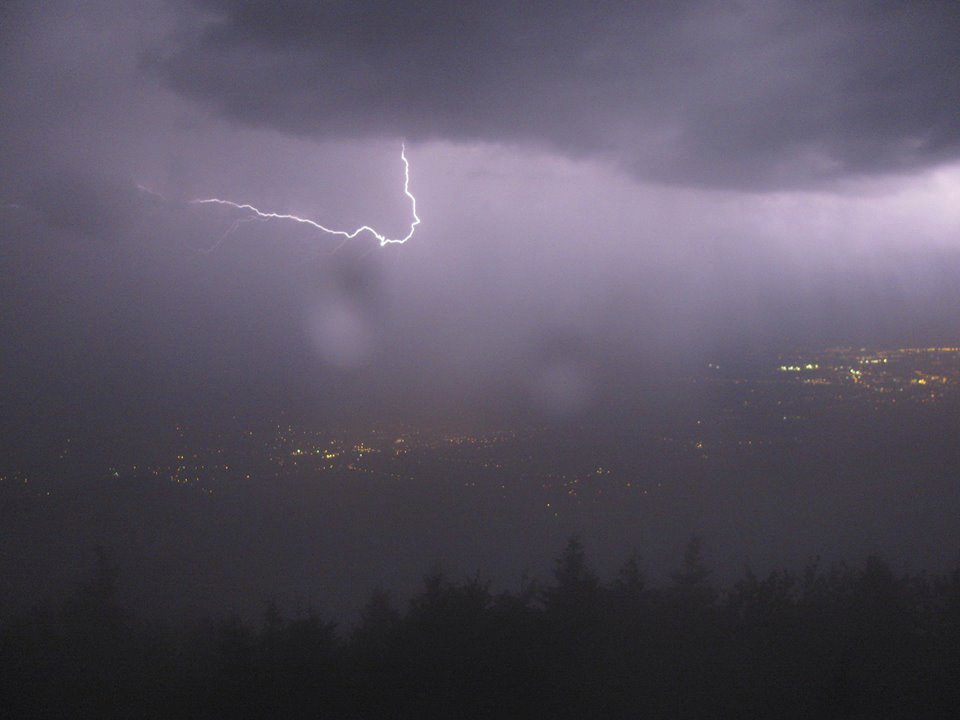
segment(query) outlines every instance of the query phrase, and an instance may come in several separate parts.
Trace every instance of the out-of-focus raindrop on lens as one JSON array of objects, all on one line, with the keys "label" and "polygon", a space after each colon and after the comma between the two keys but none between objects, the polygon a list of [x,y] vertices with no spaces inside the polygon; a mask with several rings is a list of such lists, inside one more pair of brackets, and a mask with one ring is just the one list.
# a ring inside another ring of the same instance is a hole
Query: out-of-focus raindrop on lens
[{"label": "out-of-focus raindrop on lens", "polygon": [[371,324],[362,311],[353,302],[341,301],[318,304],[308,311],[307,322],[307,332],[313,346],[325,363],[341,368],[350,368],[362,365],[368,360],[374,345],[374,334]]},{"label": "out-of-focus raindrop on lens", "polygon": [[546,414],[562,417],[568,417],[582,411],[589,402],[592,395],[591,382],[585,371],[576,363],[568,361],[550,363],[543,366],[533,380],[532,394],[535,404]]}]

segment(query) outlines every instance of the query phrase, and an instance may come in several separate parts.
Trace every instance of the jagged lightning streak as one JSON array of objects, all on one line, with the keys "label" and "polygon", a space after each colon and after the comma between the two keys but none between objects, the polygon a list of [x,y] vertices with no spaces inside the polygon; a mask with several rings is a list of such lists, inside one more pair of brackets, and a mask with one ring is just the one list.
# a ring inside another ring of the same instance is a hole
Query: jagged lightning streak
[{"label": "jagged lightning streak", "polygon": [[352,231],[337,230],[329,228],[312,219],[300,217],[292,214],[269,212],[265,212],[249,204],[235,202],[218,198],[195,199],[189,202],[193,204],[215,204],[228,206],[251,213],[249,217],[236,221],[227,234],[238,228],[240,222],[256,219],[269,220],[287,220],[309,225],[327,234],[343,237],[345,242],[356,237],[364,232],[368,232],[378,240],[381,247],[390,244],[404,244],[414,235],[416,228],[421,222],[416,210],[416,199],[410,190],[409,162],[405,154],[405,145],[401,145],[401,158],[404,165],[404,192],[411,202],[412,219],[408,233],[403,238],[389,238],[368,225],[362,226]]}]

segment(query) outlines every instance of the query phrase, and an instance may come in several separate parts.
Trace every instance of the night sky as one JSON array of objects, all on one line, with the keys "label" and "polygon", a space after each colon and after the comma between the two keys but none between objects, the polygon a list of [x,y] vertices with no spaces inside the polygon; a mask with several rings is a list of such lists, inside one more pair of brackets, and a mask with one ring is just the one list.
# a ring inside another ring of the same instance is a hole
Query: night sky
[{"label": "night sky", "polygon": [[[0,13],[0,444],[7,464],[29,464],[70,438],[149,450],[176,422],[199,428],[287,421],[348,429],[380,422],[466,428],[568,423],[624,405],[669,404],[670,388],[714,360],[746,367],[801,348],[957,344],[960,336],[960,14],[955,2],[540,2],[448,2],[160,0],[3,3]],[[189,203],[211,196],[309,218],[337,230],[369,225],[400,238],[411,224],[400,145],[405,145],[420,224],[409,242],[381,247],[368,233],[346,240],[284,220],[255,221],[234,208]]]}]

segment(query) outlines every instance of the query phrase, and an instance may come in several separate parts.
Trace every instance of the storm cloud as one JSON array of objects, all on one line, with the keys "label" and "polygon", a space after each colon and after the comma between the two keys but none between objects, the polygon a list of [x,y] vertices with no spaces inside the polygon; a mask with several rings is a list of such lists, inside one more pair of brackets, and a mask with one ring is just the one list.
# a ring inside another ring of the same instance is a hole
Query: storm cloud
[{"label": "storm cloud", "polygon": [[[637,378],[679,374],[718,356],[797,344],[951,341],[956,334],[960,176],[957,172],[957,10],[950,3],[507,3],[284,2],[62,0],[4,5],[0,60],[0,201],[4,350],[3,399],[23,411],[7,425],[23,427],[22,417],[106,417],[163,410],[162,421],[222,406],[256,416],[301,407],[327,417],[432,415],[435,408],[571,417],[623,396]],[[398,146],[405,138],[421,223],[409,244],[380,248],[366,234],[346,244],[296,223],[252,222],[232,208],[191,205],[188,200],[216,196],[318,220],[335,229],[371,225],[394,237],[410,224]]]},{"label": "storm cloud", "polygon": [[765,189],[807,186],[832,178],[913,171],[955,159],[960,151],[960,118],[954,104],[960,93],[960,9],[952,2],[649,2],[512,2],[507,0],[479,3],[356,1],[350,2],[195,0],[196,20],[153,49],[145,62],[179,92],[202,101],[231,119],[313,137],[404,136],[410,139],[531,143],[575,156],[587,154],[613,160],[641,178],[702,186]]},{"label": "storm cloud", "polygon": [[[721,386],[773,371],[782,355],[804,355],[832,347],[956,347],[960,333],[960,15],[957,2],[701,2],[440,2],[160,0],[22,0],[0,5],[0,479],[12,470],[43,478],[99,478],[110,468],[162,462],[240,431],[274,433],[291,425],[346,437],[393,426],[443,432],[534,427],[556,430],[556,465],[587,463],[593,441],[617,455],[657,425],[698,424],[722,365]],[[925,547],[929,557],[944,557],[956,532],[955,465],[934,468],[928,489],[904,467],[924,453],[918,425],[896,446],[878,426],[877,448],[846,486],[834,471],[855,464],[838,448],[813,486],[757,473],[757,484],[679,484],[669,502],[649,506],[656,522],[647,526],[625,505],[590,521],[610,548],[638,530],[663,548],[691,529],[723,526],[749,551],[806,553],[823,524],[835,522],[843,538],[879,536],[885,548]],[[343,483],[344,513],[322,493],[295,513],[311,540],[291,553],[301,565],[277,563],[295,589],[325,556],[350,588],[359,558],[399,558],[418,578],[424,553],[449,542],[471,572],[479,537],[512,563],[521,544],[553,545],[530,534],[523,505],[474,516],[465,534],[433,493],[390,481],[392,490],[370,507],[353,503],[364,483]],[[345,242],[308,224],[255,218],[241,204],[347,231],[366,225],[401,238],[412,222],[400,151],[403,141],[420,224],[408,243],[381,247],[369,232]],[[929,468],[954,455],[955,415],[932,433],[944,452],[921,460]],[[379,517],[399,518],[382,539],[407,538],[378,556]],[[230,534],[210,539],[230,557],[246,557]],[[284,510],[275,523],[287,553],[294,542]],[[876,495],[871,469],[889,464],[889,484]],[[262,530],[258,508],[245,536],[254,544]],[[64,505],[89,530],[95,515]],[[911,512],[911,533],[900,533],[900,511]],[[72,552],[77,538],[50,525]],[[10,548],[34,545],[8,533]],[[340,528],[357,544],[344,552]],[[507,523],[526,539],[498,532]]]}]

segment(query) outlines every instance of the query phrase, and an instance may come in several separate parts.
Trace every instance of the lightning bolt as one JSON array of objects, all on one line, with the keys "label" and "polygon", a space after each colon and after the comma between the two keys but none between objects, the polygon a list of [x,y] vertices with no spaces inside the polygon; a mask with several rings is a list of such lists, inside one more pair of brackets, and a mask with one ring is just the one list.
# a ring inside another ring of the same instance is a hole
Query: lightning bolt
[{"label": "lightning bolt", "polygon": [[191,204],[211,204],[227,206],[250,213],[247,217],[235,222],[227,232],[228,234],[237,228],[241,222],[258,219],[265,220],[286,220],[308,225],[328,234],[343,237],[345,242],[356,237],[362,233],[367,232],[377,239],[381,247],[390,244],[403,244],[413,237],[416,228],[421,222],[416,210],[416,199],[409,187],[410,183],[409,162],[405,154],[405,146],[401,145],[401,159],[404,165],[404,193],[409,198],[411,205],[412,219],[408,233],[403,238],[390,238],[366,224],[352,231],[346,231],[329,228],[314,220],[287,213],[265,212],[250,204],[240,203],[218,198],[211,198],[191,200]]},{"label": "lightning bolt", "polygon": [[140,182],[135,182],[135,186],[139,192],[144,193],[157,198],[164,202],[167,202],[167,198],[160,193],[153,190],[146,186],[139,183]]}]

